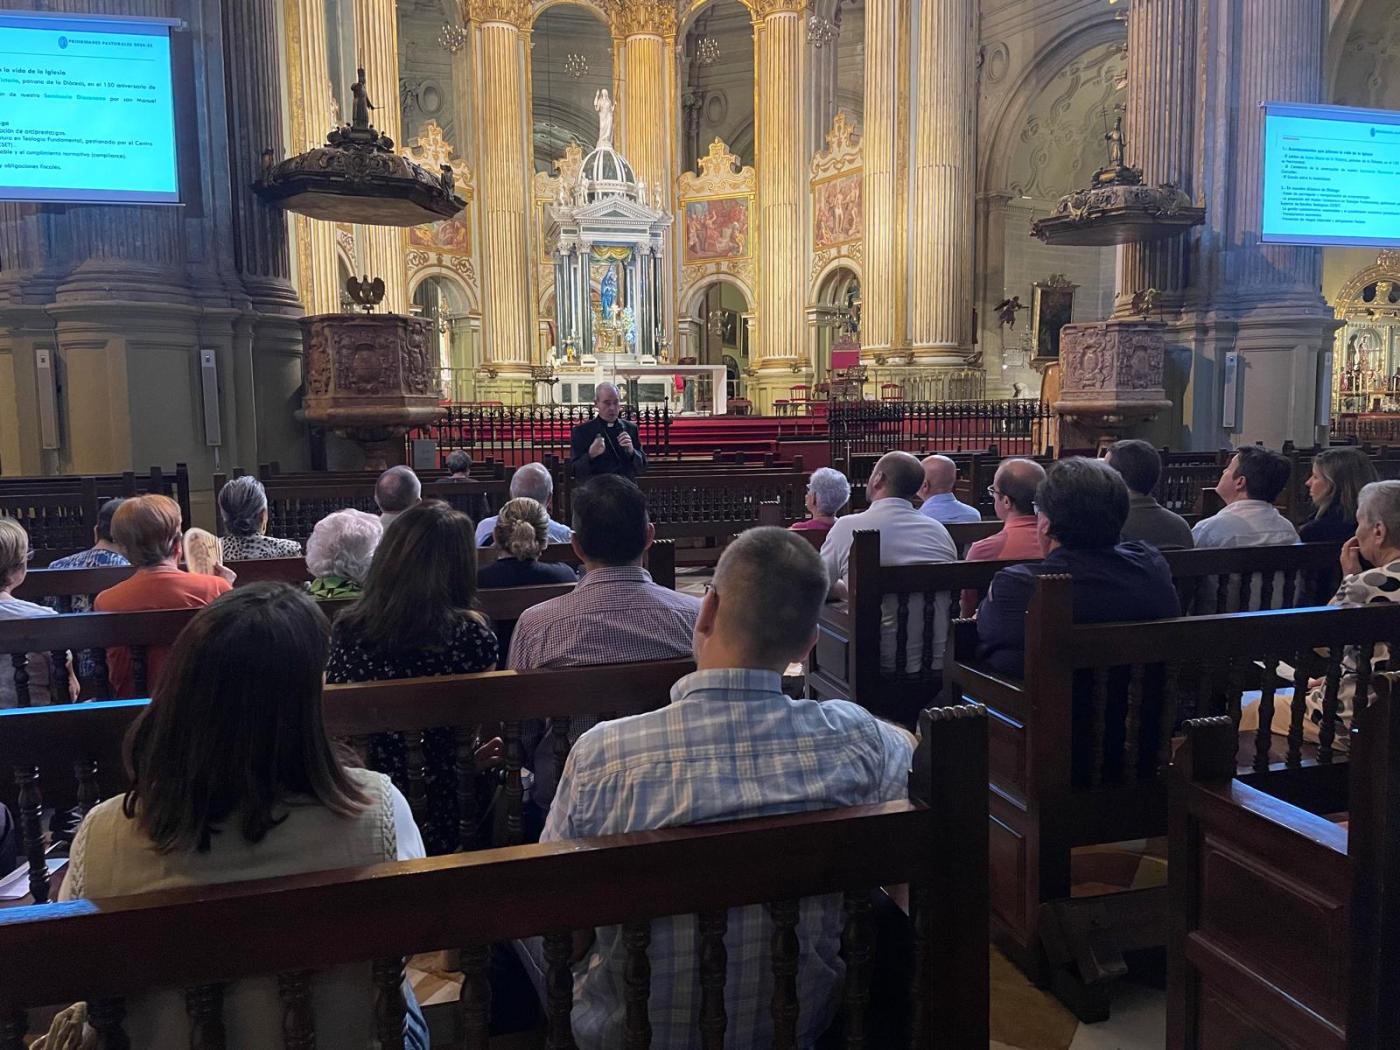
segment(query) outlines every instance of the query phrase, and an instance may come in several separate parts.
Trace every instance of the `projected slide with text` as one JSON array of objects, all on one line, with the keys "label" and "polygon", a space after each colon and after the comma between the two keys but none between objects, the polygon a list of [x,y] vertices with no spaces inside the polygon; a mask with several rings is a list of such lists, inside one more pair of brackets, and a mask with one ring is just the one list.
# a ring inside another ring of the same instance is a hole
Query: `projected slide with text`
[{"label": "projected slide with text", "polygon": [[1264,241],[1292,243],[1373,246],[1400,246],[1400,112],[1382,112],[1330,107],[1270,104],[1266,113],[1262,232]]},{"label": "projected slide with text", "polygon": [[46,201],[176,203],[179,197],[169,26],[164,24],[0,13],[0,199]]}]

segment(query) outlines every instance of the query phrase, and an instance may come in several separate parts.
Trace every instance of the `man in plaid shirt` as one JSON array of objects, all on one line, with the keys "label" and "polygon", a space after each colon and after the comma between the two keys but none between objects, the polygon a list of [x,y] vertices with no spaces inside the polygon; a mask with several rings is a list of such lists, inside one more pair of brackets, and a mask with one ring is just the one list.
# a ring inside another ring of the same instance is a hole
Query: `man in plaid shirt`
[{"label": "man in plaid shirt", "polygon": [[[805,540],[785,529],[759,528],[746,531],[725,550],[695,624],[694,649],[698,670],[676,682],[665,709],[600,724],[583,735],[568,757],[541,841],[550,841],[881,802],[905,798],[914,737],[848,701],[792,700],[781,691],[782,671],[810,651],[829,582],[821,559]],[[649,1013],[655,1046],[684,1050],[700,1047],[696,919],[690,916],[653,921],[649,955],[652,977]],[[728,966],[725,993],[729,1049],[772,1046],[770,937],[773,929],[763,906],[731,909],[727,932]],[[810,1048],[833,1018],[844,967],[839,957],[842,900],[838,896],[803,900],[799,926],[800,1047]],[[574,971],[573,1030],[580,1050],[621,1046],[625,1011],[622,995],[625,952],[618,927],[597,929],[594,943]],[[537,940],[525,946],[537,989],[542,987],[542,953]]]},{"label": "man in plaid shirt", "polygon": [[[572,498],[573,544],[587,571],[574,591],[526,610],[516,623],[507,664],[513,670],[546,669],[673,659],[690,656],[692,631],[701,605],[698,598],[655,584],[640,562],[654,538],[654,527],[649,523],[645,496],[633,481],[619,475],[599,475],[575,491]],[[547,732],[528,763],[535,775],[534,802],[547,809],[557,780],[552,743]],[[573,739],[598,722],[596,717],[574,717],[569,726]]]}]

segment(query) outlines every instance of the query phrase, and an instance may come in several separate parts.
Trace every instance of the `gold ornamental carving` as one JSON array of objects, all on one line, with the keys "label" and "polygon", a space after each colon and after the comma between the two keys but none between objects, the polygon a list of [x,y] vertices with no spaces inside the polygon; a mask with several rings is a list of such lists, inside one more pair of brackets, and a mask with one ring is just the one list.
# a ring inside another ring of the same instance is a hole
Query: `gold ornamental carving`
[{"label": "gold ornamental carving", "polygon": [[749,0],[748,6],[758,20],[762,20],[775,15],[790,13],[801,15],[808,8],[808,0]]},{"label": "gold ornamental carving", "polygon": [[825,137],[827,147],[814,155],[811,165],[811,177],[814,182],[862,166],[861,130],[859,125],[851,121],[846,111],[842,109],[837,111],[830,128]]},{"label": "gold ornamental carving", "polygon": [[469,20],[477,24],[496,22],[509,24],[520,30],[525,30],[530,26],[531,10],[529,0],[466,0],[466,13]]},{"label": "gold ornamental carving", "polygon": [[732,153],[721,138],[716,137],[710,145],[705,156],[698,158],[699,175],[687,171],[680,175],[677,184],[679,197],[707,197],[738,193],[753,193],[755,186],[755,170],[751,167],[740,167],[739,158]]},{"label": "gold ornamental carving", "polygon": [[677,29],[677,13],[675,5],[664,0],[617,0],[612,9],[611,22],[613,36],[620,39],[640,35],[652,35],[674,40]]}]

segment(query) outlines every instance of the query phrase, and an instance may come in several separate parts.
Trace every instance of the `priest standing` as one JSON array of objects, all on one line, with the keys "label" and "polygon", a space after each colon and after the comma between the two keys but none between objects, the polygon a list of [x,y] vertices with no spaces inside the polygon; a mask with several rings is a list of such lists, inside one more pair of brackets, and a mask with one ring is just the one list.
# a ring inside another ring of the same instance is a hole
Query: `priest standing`
[{"label": "priest standing", "polygon": [[640,444],[638,429],[634,424],[619,418],[621,403],[618,387],[609,381],[598,385],[595,392],[595,417],[573,428],[571,436],[571,458],[575,478],[584,479],[602,474],[617,474],[630,477],[643,473],[646,468],[646,458]]}]

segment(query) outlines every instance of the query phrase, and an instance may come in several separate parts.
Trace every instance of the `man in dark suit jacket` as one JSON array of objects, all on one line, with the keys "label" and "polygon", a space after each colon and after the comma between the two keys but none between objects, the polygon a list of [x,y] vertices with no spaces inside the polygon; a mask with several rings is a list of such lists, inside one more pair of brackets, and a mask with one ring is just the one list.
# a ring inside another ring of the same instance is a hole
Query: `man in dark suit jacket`
[{"label": "man in dark suit jacket", "polygon": [[571,436],[571,459],[576,479],[583,479],[602,474],[617,474],[630,477],[643,473],[646,468],[646,458],[640,444],[638,429],[634,424],[619,418],[621,406],[618,388],[610,382],[598,384],[595,393],[596,417],[573,428]]}]

